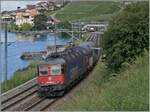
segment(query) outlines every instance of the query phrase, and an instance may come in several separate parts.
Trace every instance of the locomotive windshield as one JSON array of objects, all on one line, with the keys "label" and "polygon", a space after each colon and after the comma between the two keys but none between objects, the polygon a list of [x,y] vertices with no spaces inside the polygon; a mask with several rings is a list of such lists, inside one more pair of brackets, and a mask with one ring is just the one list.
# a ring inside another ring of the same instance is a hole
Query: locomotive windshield
[{"label": "locomotive windshield", "polygon": [[48,67],[46,66],[40,66],[39,69],[39,74],[42,75],[48,75]]},{"label": "locomotive windshield", "polygon": [[61,65],[54,65],[52,66],[51,67],[51,75],[61,75]]},{"label": "locomotive windshield", "polygon": [[44,70],[46,71],[40,71],[40,74],[45,75],[47,75],[48,71]]}]

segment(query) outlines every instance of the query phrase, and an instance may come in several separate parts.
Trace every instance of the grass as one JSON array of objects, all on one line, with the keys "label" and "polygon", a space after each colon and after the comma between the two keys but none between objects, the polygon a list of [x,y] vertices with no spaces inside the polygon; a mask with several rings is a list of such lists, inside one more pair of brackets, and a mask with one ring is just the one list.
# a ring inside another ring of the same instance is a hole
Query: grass
[{"label": "grass", "polygon": [[48,16],[50,16],[56,13],[58,10],[52,11],[49,10],[47,11],[40,12]]},{"label": "grass", "polygon": [[26,68],[27,69],[21,70],[16,71],[11,79],[3,82],[2,84],[1,82],[1,92],[3,93],[20,85],[34,78],[35,76],[36,78],[36,65],[37,64],[33,63]]},{"label": "grass", "polygon": [[113,15],[118,12],[121,8],[120,7],[120,3],[118,2],[96,1],[75,1],[77,2],[73,2],[68,4],[61,10],[56,13],[56,18],[60,19],[61,20],[67,20],[71,21],[78,20],[82,20],[86,21],[91,20],[105,20],[105,21],[110,19],[112,15]]},{"label": "grass", "polygon": [[105,64],[100,61],[98,63],[96,67],[88,79],[79,89],[74,92],[71,98],[71,99],[66,100],[62,105],[58,106],[55,110],[59,110],[72,111],[76,110],[85,111],[89,110],[91,111],[95,110],[100,111],[110,111],[108,110],[115,111],[120,110],[129,111],[133,111],[137,110],[148,111],[149,107],[149,97],[148,84],[149,86],[148,70],[149,66],[148,62],[148,53],[146,53],[143,58],[138,58],[138,59],[134,65],[130,65],[130,68],[120,73],[115,77],[107,78],[103,76],[109,75],[106,66],[105,68]]}]

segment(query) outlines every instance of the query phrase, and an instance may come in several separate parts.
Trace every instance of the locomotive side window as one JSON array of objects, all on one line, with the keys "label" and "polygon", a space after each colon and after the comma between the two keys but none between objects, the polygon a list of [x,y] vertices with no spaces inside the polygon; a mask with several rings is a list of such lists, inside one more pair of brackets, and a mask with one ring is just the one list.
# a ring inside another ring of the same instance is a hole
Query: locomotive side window
[{"label": "locomotive side window", "polygon": [[39,66],[39,74],[42,75],[48,75],[48,67],[46,66]]},{"label": "locomotive side window", "polygon": [[52,66],[51,67],[51,75],[61,75],[61,65],[54,65]]},{"label": "locomotive side window", "polygon": [[95,53],[97,56],[99,51],[97,49],[96,51],[95,49]]},{"label": "locomotive side window", "polygon": [[62,65],[61,70],[62,74],[66,73],[65,72],[65,70],[66,66],[64,65]]}]

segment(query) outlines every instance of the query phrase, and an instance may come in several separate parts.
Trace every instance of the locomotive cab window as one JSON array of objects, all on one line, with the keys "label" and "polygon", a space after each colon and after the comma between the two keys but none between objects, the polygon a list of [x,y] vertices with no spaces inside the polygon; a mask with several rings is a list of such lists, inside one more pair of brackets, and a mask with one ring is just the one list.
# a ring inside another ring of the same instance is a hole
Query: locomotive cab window
[{"label": "locomotive cab window", "polygon": [[46,66],[39,66],[39,75],[48,75],[48,67]]},{"label": "locomotive cab window", "polygon": [[52,66],[51,67],[51,75],[61,75],[61,65],[54,65]]}]

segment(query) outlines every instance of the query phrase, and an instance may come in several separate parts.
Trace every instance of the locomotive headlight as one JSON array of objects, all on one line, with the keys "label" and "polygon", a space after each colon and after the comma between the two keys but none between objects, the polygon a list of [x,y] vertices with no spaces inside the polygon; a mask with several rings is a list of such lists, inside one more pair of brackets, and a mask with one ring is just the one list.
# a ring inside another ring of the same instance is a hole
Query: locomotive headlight
[{"label": "locomotive headlight", "polygon": [[52,66],[51,67],[51,75],[61,75],[61,65],[54,65]]},{"label": "locomotive headlight", "polygon": [[52,80],[52,78],[50,77],[47,79]]}]

